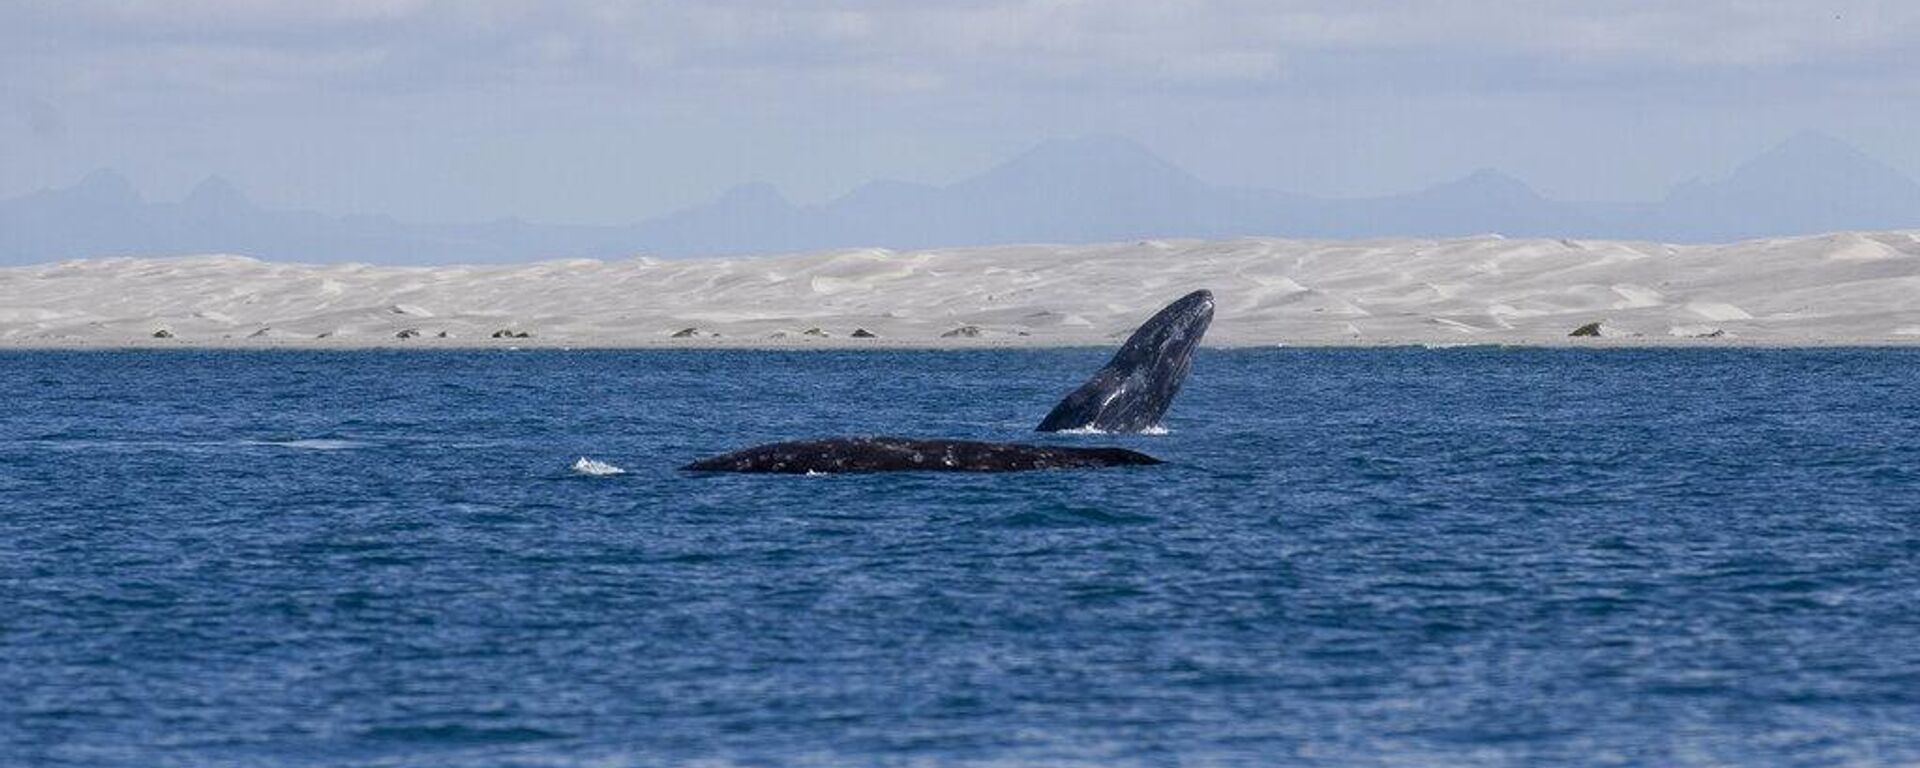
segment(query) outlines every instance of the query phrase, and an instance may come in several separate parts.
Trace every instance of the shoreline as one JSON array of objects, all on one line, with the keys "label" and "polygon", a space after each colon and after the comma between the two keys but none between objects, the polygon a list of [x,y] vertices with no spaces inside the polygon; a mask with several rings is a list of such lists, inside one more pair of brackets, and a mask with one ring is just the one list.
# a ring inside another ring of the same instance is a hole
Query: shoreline
[{"label": "shoreline", "polygon": [[[413,341],[287,340],[283,341],[159,339],[148,341],[113,340],[48,342],[0,340],[0,353],[115,351],[356,352],[605,351],[662,352],[949,352],[1089,349],[1110,351],[1120,347],[1120,340],[988,341],[944,341],[861,339],[786,342],[752,339],[731,340],[719,339],[614,342],[601,340],[517,339],[511,343],[438,340],[431,344]],[[1463,341],[1440,341],[1413,339],[1377,339],[1358,341],[1296,340],[1261,341],[1243,340],[1204,341],[1200,347],[1213,351],[1241,351],[1255,349],[1350,350],[1420,349],[1434,351],[1454,349],[1581,350],[1727,349],[1731,350],[1920,349],[1920,337],[1851,339],[1777,338],[1632,338],[1522,339]]]},{"label": "shoreline", "polygon": [[1920,345],[1920,231],[1845,233],[1708,245],[1483,237],[1333,241],[1265,239],[997,246],[902,252],[872,249],[700,260],[568,260],[497,266],[398,267],[272,263],[235,255],[94,259],[0,269],[0,349],[165,348],[254,349],[997,349],[1117,346],[1153,311],[1196,287],[1214,291],[1217,308],[1207,347],[1377,347],[1483,345],[1559,348],[1900,347]]}]

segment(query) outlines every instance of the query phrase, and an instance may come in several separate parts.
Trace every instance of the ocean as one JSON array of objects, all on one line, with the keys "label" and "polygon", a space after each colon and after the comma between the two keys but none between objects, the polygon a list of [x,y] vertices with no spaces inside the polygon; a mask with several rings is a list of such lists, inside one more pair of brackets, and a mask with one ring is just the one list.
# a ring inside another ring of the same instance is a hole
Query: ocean
[{"label": "ocean", "polygon": [[[1920,349],[1203,349],[1161,435],[1034,435],[1032,424],[1106,359],[1111,349],[939,351],[0,352],[0,753],[4,766],[1249,765],[1910,765],[1920,762]],[[1163,466],[1005,474],[694,477],[675,468],[695,458],[773,440],[858,433],[1121,445],[1167,460]]]}]

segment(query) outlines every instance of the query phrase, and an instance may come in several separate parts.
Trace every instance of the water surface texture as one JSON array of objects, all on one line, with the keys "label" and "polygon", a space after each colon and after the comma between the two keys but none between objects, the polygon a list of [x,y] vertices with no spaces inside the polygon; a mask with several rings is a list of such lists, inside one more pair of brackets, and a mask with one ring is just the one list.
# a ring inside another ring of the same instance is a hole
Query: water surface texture
[{"label": "water surface texture", "polygon": [[[1111,352],[1088,350],[958,352],[0,352],[0,764],[93,766],[806,765],[1090,764],[1111,765],[1898,765],[1920,757],[1920,353],[1897,350],[1203,350],[1161,436],[1033,435],[1030,427]],[[1168,459],[1167,466],[1003,475],[685,476],[672,468],[696,457],[772,440],[863,433],[1118,444]],[[627,472],[573,469],[582,456]]]}]

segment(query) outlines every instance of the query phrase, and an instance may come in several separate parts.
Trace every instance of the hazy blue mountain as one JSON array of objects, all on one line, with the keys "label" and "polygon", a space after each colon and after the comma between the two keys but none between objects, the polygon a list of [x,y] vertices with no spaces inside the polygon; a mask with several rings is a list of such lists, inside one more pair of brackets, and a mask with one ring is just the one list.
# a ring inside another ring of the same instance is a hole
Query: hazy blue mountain
[{"label": "hazy blue mountain", "polygon": [[[754,253],[819,247],[821,225],[816,214],[792,204],[770,185],[761,182],[735,186],[710,203],[668,215],[636,226],[624,233],[624,242],[633,243],[629,251],[668,255],[735,253]],[[722,243],[732,247],[712,248],[713,243]]]},{"label": "hazy blue mountain", "polygon": [[153,235],[142,223],[143,202],[131,184],[121,175],[109,170],[98,170],[89,174],[73,187],[44,191],[0,203],[0,259],[14,263],[30,262],[51,254],[75,254],[117,251],[126,242],[150,241]]},{"label": "hazy blue mountain", "polygon": [[209,178],[179,202],[148,202],[113,171],[96,171],[72,186],[0,202],[0,263],[27,263],[83,256],[231,252],[278,260],[408,263],[513,261],[565,257],[673,256],[791,251],[862,246],[905,248],[1032,242],[1082,242],[1174,237],[1274,236],[1320,238],[1502,234],[1513,236],[1639,238],[1682,242],[1715,241],[1849,229],[1920,228],[1920,184],[1835,138],[1805,133],[1772,148],[1722,179],[1679,185],[1664,200],[1636,203],[1562,201],[1546,198],[1519,180],[1489,168],[1410,194],[1332,200],[1274,190],[1212,186],[1128,140],[1110,137],[1050,140],[974,177],[944,186],[876,180],[824,204],[794,205],[768,184],[741,184],[708,203],[625,227],[550,226],[509,219],[475,224],[414,224],[377,216],[337,216],[259,208],[224,178]]},{"label": "hazy blue mountain", "polygon": [[427,225],[402,222],[383,216],[329,216],[311,212],[262,209],[251,202],[233,185],[219,177],[208,178],[178,202],[146,202],[120,174],[106,169],[90,174],[74,187],[44,191],[0,203],[0,263],[20,264],[81,257],[207,253],[239,253],[266,259],[324,262],[364,261],[386,263],[495,262],[563,255],[615,253],[622,233],[616,229],[533,225],[511,220],[475,224]]},{"label": "hazy blue mountain", "polygon": [[1165,236],[1169,233],[1196,232],[1214,189],[1134,143],[1114,138],[1098,137],[1075,140],[1050,140],[989,171],[946,188],[927,210],[917,211],[935,240],[950,242],[976,232],[995,242],[1089,241]]},{"label": "hazy blue mountain", "polygon": [[1843,142],[1818,134],[1801,134],[1773,148],[1734,171],[1726,180],[1684,184],[1673,189],[1646,233],[1681,240],[1713,240],[1837,230],[1920,227],[1920,184]]},{"label": "hazy blue mountain", "polygon": [[1546,199],[1524,183],[1512,177],[1490,169],[1480,169],[1463,178],[1411,193],[1379,198],[1327,201],[1320,222],[1299,221],[1292,230],[1323,237],[1452,236],[1498,233],[1520,236],[1559,234],[1586,223],[1576,206]]},{"label": "hazy blue mountain", "polygon": [[647,243],[649,251],[675,254],[752,252],[871,245],[899,248],[1018,242],[1080,242],[1195,233],[1213,189],[1129,141],[1107,138],[1048,141],[984,173],[944,188],[886,180],[868,184],[824,205],[793,206],[764,184],[735,187],[716,201],[634,227],[634,242]]}]

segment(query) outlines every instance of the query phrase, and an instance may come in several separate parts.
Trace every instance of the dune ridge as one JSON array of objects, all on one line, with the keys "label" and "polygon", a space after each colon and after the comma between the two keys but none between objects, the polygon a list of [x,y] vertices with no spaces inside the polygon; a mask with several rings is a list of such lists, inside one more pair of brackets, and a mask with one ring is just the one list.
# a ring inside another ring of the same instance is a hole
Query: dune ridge
[{"label": "dune ridge", "polygon": [[168,346],[432,347],[437,346],[951,346],[1111,344],[1161,305],[1196,287],[1212,288],[1220,308],[1208,341],[1213,344],[1885,344],[1920,343],[1920,231],[1838,233],[1710,245],[1483,237],[1449,239],[1153,241],[1074,246],[992,246],[902,252],[861,249],[751,258],[566,260],[504,266],[403,267],[272,263],[233,255],[92,259],[0,269],[0,347]]}]

